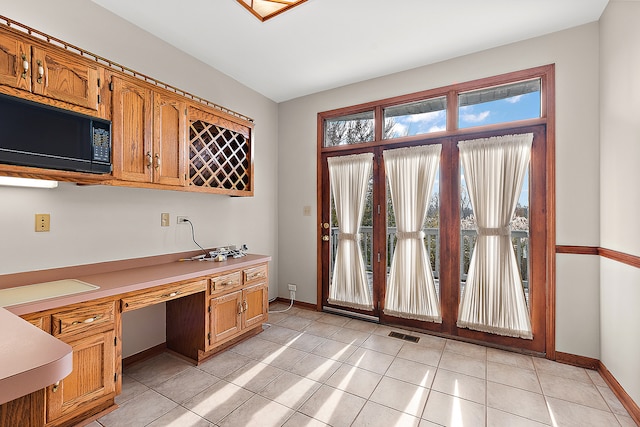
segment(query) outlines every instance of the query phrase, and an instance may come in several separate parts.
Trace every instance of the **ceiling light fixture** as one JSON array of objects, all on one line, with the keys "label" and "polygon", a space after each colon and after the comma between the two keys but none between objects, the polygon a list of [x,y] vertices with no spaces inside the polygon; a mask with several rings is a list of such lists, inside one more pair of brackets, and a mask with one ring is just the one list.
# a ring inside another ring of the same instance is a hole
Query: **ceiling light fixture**
[{"label": "ceiling light fixture", "polygon": [[235,0],[252,13],[256,17],[263,22],[298,5],[303,3],[308,0]]},{"label": "ceiling light fixture", "polygon": [[23,187],[40,188],[56,188],[58,185],[58,181],[47,180],[26,178],[10,177],[4,176],[0,176],[0,185],[5,186]]}]

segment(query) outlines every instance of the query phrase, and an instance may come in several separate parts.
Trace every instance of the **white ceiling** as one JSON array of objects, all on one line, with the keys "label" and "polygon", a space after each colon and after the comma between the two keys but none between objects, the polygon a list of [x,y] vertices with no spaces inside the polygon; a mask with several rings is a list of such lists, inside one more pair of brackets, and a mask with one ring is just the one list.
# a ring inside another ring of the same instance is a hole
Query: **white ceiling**
[{"label": "white ceiling", "polygon": [[598,20],[609,0],[310,0],[265,22],[261,22],[234,0],[92,0],[98,4],[189,54],[219,70],[276,102],[280,102],[317,92],[429,64]]}]

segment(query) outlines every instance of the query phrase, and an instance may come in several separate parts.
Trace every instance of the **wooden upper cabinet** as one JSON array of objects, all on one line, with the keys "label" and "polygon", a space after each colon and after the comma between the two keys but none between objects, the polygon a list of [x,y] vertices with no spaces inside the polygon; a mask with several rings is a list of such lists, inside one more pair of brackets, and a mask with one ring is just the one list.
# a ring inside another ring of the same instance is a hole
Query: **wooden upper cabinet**
[{"label": "wooden upper cabinet", "polygon": [[185,182],[186,119],[185,104],[180,98],[152,90],[150,86],[129,78],[114,75],[112,79],[113,89],[112,108],[113,154],[114,177],[119,180],[177,186],[182,186]]},{"label": "wooden upper cabinet", "polygon": [[[97,63],[84,59],[77,55],[54,47],[47,48],[41,47],[36,43],[32,43],[23,36],[9,32],[0,32],[0,85],[42,96],[55,101],[61,101],[66,104],[51,102],[52,105],[64,108],[69,104],[90,110],[78,110],[94,114],[99,111],[99,80],[100,68]],[[21,96],[20,92],[14,91],[8,91],[13,95]],[[40,98],[30,97],[34,100],[41,100]]]},{"label": "wooden upper cabinet", "polygon": [[154,97],[154,122],[153,145],[153,182],[161,184],[181,186],[185,185],[185,175],[186,161],[185,156],[187,133],[186,103],[176,97],[155,92]]},{"label": "wooden upper cabinet", "polygon": [[[3,85],[19,89],[31,91],[31,75],[28,71],[30,64],[30,46],[19,39],[11,35],[0,33],[0,85]],[[25,71],[25,64],[27,68]]]},{"label": "wooden upper cabinet", "polygon": [[152,177],[152,92],[148,87],[141,85],[134,81],[113,77],[112,120],[113,172],[115,178],[127,181],[150,182]]},{"label": "wooden upper cabinet", "polygon": [[32,51],[31,71],[32,79],[32,91],[41,95],[97,111],[98,107],[98,67],[93,64],[83,62],[68,54],[51,51],[33,46]]}]

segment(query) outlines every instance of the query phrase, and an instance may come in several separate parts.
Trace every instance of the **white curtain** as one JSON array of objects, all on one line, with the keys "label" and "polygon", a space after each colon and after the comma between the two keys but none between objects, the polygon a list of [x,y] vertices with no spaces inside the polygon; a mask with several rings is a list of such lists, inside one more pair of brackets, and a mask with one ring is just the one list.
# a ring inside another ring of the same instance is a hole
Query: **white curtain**
[{"label": "white curtain", "polygon": [[372,296],[369,289],[360,242],[359,230],[361,225],[368,184],[372,173],[373,163],[373,153],[362,154],[328,158],[329,178],[338,222],[339,234],[332,280],[330,285],[328,303],[358,309],[373,310]]},{"label": "white curtain", "polygon": [[406,318],[437,322],[442,322],[433,276],[424,241],[423,227],[440,159],[441,145],[433,145],[387,150],[383,152],[385,168],[395,215],[397,230],[397,241],[392,260],[386,292],[384,314]]},{"label": "white curtain", "polygon": [[529,163],[533,134],[523,134],[459,142],[460,157],[473,210],[476,218],[478,235],[471,260],[465,288],[461,300],[457,325],[461,327],[508,336],[532,339],[531,326],[523,288],[511,239],[510,223],[519,197]]}]

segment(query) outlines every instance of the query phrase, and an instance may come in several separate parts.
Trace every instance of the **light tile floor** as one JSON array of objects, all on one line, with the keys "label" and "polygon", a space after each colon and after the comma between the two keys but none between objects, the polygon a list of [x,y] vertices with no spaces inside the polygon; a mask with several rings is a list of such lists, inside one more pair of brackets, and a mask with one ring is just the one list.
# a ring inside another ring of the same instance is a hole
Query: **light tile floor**
[{"label": "light tile floor", "polygon": [[[127,368],[123,376],[123,392],[116,400],[120,407],[89,426],[173,426],[177,427],[214,426],[414,426],[426,427],[437,426],[501,427],[534,426],[635,426],[634,422],[597,372],[527,356],[412,332],[421,338],[417,344],[388,337],[390,331],[398,329],[324,313],[293,308],[287,312],[270,314],[268,328],[262,333],[216,356],[197,367],[167,353]],[[285,305],[275,304],[271,310],[284,309]]]}]

